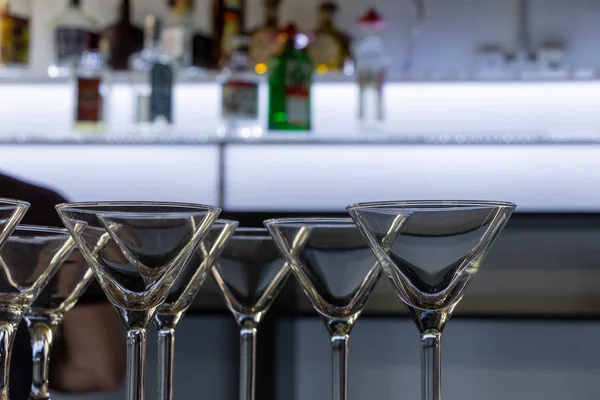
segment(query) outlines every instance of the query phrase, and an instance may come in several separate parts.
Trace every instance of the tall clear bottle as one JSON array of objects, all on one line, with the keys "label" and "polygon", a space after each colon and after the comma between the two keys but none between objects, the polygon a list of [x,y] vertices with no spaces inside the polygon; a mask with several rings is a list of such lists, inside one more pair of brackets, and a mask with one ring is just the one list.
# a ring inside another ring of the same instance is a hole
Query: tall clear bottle
[{"label": "tall clear bottle", "polygon": [[50,77],[60,77],[69,76],[80,60],[84,52],[91,50],[89,46],[92,42],[97,43],[98,39],[93,36],[98,36],[98,24],[95,19],[85,13],[82,9],[80,0],[70,0],[69,7],[52,22],[54,33],[54,42],[53,61],[48,68],[48,73]]},{"label": "tall clear bottle", "polygon": [[259,95],[262,79],[254,70],[249,59],[248,37],[240,35],[235,38],[234,49],[228,62],[219,77],[222,91],[221,110],[221,121],[218,131],[218,137],[240,137],[246,139],[257,138],[263,135],[264,129],[261,118]]},{"label": "tall clear bottle", "polygon": [[359,18],[359,26],[363,34],[362,38],[356,45],[356,68],[358,73],[359,95],[358,117],[361,127],[361,132],[366,133],[380,132],[383,128],[384,116],[384,107],[383,90],[389,64],[389,59],[380,34],[385,27],[385,20],[375,9],[371,9]]},{"label": "tall clear bottle", "polygon": [[163,52],[160,47],[161,29],[161,22],[154,16],[150,15],[145,18],[144,48],[141,52],[133,55],[130,60],[130,69],[132,73],[135,108],[135,122],[141,133],[158,134],[168,132],[173,124],[173,88],[175,76],[174,68],[168,55]]},{"label": "tall clear bottle", "polygon": [[186,70],[192,66],[193,56],[192,40],[193,38],[193,24],[194,0],[170,0],[169,5],[171,12],[171,16],[170,23],[164,29],[161,36],[161,47],[164,53],[169,56],[172,61],[179,68]]},{"label": "tall clear bottle", "polygon": [[73,82],[75,103],[74,110],[74,130],[78,132],[88,132],[93,133],[104,132],[107,128],[107,100],[109,96],[109,74],[105,58],[99,49],[98,36],[92,36],[86,47],[88,48],[82,54],[79,59],[75,64],[72,76]]}]

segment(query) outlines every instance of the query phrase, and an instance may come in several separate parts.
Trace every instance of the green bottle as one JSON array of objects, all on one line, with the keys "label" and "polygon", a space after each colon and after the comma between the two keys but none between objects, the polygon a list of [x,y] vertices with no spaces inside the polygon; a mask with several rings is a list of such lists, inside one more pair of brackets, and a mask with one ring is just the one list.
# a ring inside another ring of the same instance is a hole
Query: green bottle
[{"label": "green bottle", "polygon": [[296,43],[297,30],[294,24],[290,24],[284,31],[287,38],[282,52],[271,60],[269,67],[269,130],[300,131],[306,131],[311,129],[311,89],[313,69],[313,63],[305,49],[298,49]]}]

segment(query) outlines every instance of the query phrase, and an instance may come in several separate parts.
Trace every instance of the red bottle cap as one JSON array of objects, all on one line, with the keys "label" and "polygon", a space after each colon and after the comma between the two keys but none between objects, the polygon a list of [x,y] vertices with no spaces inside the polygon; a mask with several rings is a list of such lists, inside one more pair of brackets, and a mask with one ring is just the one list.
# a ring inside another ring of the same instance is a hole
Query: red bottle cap
[{"label": "red bottle cap", "polygon": [[360,17],[358,22],[360,27],[363,28],[380,29],[384,27],[386,22],[384,18],[373,8],[371,8],[364,14]]},{"label": "red bottle cap", "polygon": [[295,24],[294,23],[290,23],[284,28],[283,28],[281,32],[286,36],[286,39],[295,39],[298,34],[298,30]]}]

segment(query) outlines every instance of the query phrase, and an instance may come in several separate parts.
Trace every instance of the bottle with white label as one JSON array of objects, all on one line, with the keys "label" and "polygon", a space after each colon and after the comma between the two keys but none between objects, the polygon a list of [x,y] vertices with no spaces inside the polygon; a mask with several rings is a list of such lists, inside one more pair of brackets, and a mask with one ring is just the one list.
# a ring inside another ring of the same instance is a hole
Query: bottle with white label
[{"label": "bottle with white label", "polygon": [[385,27],[385,19],[372,8],[359,19],[359,26],[363,33],[363,38],[357,43],[355,51],[356,57],[356,67],[358,74],[359,94],[358,118],[361,125],[361,131],[365,133],[378,132],[382,130],[384,119],[384,112],[383,89],[389,63],[388,55],[380,35],[381,30]]},{"label": "bottle with white label", "polygon": [[134,113],[136,124],[142,133],[158,134],[169,131],[173,123],[173,87],[175,76],[175,72],[168,55],[164,54],[160,47],[160,39],[161,31],[160,22],[155,16],[146,16],[145,25],[145,32],[144,49],[139,53],[133,55],[130,60],[130,69],[132,73],[135,108]]},{"label": "bottle with white label", "polygon": [[271,59],[269,67],[269,131],[311,131],[311,92],[313,69],[313,63],[301,41],[297,40],[299,35],[295,25],[291,24],[284,30],[286,40],[282,53]]},{"label": "bottle with white label", "polygon": [[240,35],[234,38],[234,48],[228,63],[219,76],[219,81],[221,85],[221,121],[218,131],[218,137],[237,137],[248,139],[262,137],[264,129],[261,119],[259,96],[262,79],[251,66],[248,55],[249,49],[247,36]]}]

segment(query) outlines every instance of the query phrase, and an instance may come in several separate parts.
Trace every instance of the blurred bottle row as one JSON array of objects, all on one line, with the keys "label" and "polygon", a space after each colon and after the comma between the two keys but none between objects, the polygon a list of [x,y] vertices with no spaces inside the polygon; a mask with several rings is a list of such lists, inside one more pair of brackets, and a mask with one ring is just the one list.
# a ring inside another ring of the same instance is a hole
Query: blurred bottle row
[{"label": "blurred bottle row", "polygon": [[[372,8],[357,19],[363,36],[354,42],[334,25],[334,16],[338,8],[335,3],[325,2],[319,5],[317,26],[313,33],[298,33],[294,23],[281,28],[277,17],[280,0],[265,0],[265,24],[249,33],[243,26],[245,8],[244,0],[213,0],[213,36],[209,37],[195,31],[192,22],[194,0],[168,0],[172,16],[169,24],[163,25],[160,19],[152,15],[146,17],[143,29],[134,25],[130,19],[132,3],[128,0],[122,0],[119,21],[103,30],[82,9],[80,0],[70,0],[69,7],[54,22],[54,61],[47,67],[50,77],[69,77],[75,92],[75,130],[100,132],[106,130],[108,121],[105,111],[115,71],[127,71],[135,98],[135,125],[154,134],[169,131],[173,125],[173,88],[179,81],[200,75],[207,70],[217,70],[221,91],[221,123],[217,133],[221,136],[257,137],[268,131],[311,131],[311,89],[314,73],[356,75],[359,89],[358,119],[366,131],[377,131],[383,121],[383,87],[388,65],[386,53],[379,34],[385,25],[384,19]],[[0,0],[0,63],[5,76],[19,76],[19,72],[27,68],[29,57],[28,17],[9,0]],[[268,84],[268,102],[259,102],[259,86]],[[268,108],[266,121],[261,120],[263,106]]]}]

